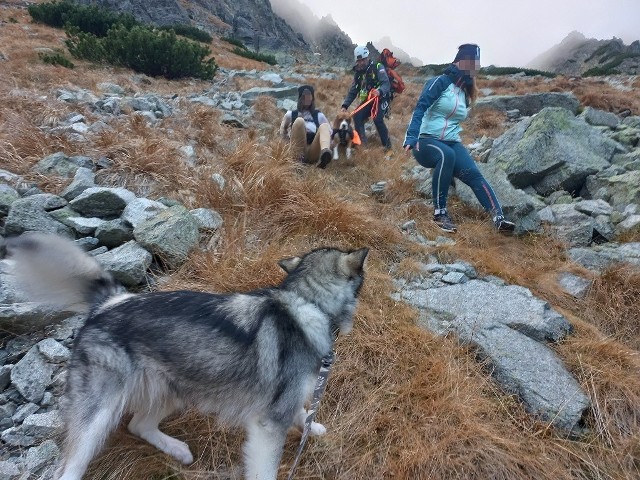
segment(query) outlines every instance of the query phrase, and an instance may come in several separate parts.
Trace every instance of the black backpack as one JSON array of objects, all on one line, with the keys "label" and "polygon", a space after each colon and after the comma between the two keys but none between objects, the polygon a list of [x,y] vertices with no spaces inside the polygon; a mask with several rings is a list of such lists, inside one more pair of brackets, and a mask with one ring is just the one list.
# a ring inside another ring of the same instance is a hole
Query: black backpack
[{"label": "black backpack", "polygon": [[[313,120],[315,124],[317,129],[319,128],[319,120],[318,118],[320,111],[315,109],[311,111]],[[312,143],[316,133],[306,132],[306,141],[308,145]],[[293,110],[292,113],[291,123],[293,123],[299,115],[298,110]]]}]

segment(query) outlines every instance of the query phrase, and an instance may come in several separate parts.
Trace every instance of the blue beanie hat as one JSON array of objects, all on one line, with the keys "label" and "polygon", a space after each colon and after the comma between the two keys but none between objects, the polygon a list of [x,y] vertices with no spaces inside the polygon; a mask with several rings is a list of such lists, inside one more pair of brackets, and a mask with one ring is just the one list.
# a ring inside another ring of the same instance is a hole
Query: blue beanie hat
[{"label": "blue beanie hat", "polygon": [[462,59],[467,60],[475,60],[480,61],[480,49],[478,45],[474,44],[464,44],[460,46],[459,45],[459,49],[453,62],[454,63]]}]

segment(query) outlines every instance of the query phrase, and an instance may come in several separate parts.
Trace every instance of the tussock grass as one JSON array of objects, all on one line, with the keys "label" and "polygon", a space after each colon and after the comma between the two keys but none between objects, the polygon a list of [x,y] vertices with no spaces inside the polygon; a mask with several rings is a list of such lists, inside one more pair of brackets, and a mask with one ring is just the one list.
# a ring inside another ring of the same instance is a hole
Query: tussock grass
[{"label": "tussock grass", "polygon": [[[175,82],[132,75],[126,70],[94,67],[79,61],[73,74],[39,62],[34,47],[59,48],[60,37],[47,27],[30,24],[21,9],[0,9],[1,18],[16,17],[18,24],[2,24],[0,46],[9,59],[0,74],[0,166],[22,174],[53,193],[60,193],[62,182],[36,177],[29,168],[43,156],[60,151],[110,159],[113,165],[98,174],[102,183],[125,186],[153,198],[164,194],[190,207],[214,207],[225,219],[219,238],[202,240],[209,247],[192,254],[186,264],[161,282],[161,288],[227,292],[242,291],[277,284],[284,276],[276,261],[321,246],[372,247],[353,333],[336,344],[338,355],[318,417],[328,428],[328,436],[309,440],[296,478],[357,479],[447,479],[451,478],[504,479],[631,479],[640,477],[640,370],[637,302],[640,280],[636,271],[614,268],[597,278],[585,299],[572,299],[556,284],[559,271],[587,274],[567,259],[562,246],[545,235],[513,238],[497,235],[485,215],[452,200],[451,210],[459,227],[455,246],[428,249],[405,241],[398,226],[410,219],[416,220],[418,231],[431,240],[441,234],[431,223],[432,208],[415,195],[413,182],[401,177],[415,162],[399,148],[422,85],[412,83],[394,100],[389,127],[395,147],[391,157],[380,146],[376,133],[371,133],[369,147],[357,150],[351,165],[339,159],[324,170],[295,163],[288,146],[274,135],[282,115],[271,100],[258,100],[255,113],[274,128],[258,127],[241,131],[219,125],[220,112],[184,101],[175,116],[163,120],[153,129],[137,114],[108,120],[110,128],[82,143],[49,134],[41,126],[55,126],[72,111],[82,113],[91,121],[97,118],[82,105],[70,105],[54,100],[55,88],[77,86],[95,91],[98,83],[110,80],[132,93],[151,91],[163,95],[186,95],[211,87],[200,80]],[[480,274],[492,274],[526,287],[568,316],[576,333],[554,348],[589,394],[593,405],[585,421],[590,433],[580,440],[568,439],[526,413],[519,402],[498,388],[473,351],[458,344],[455,338],[436,338],[420,328],[417,312],[391,299],[392,275],[413,278],[431,254],[446,262],[461,258],[474,264]],[[213,419],[190,413],[169,419],[162,428],[190,444],[197,461],[186,468],[119,428],[92,467],[87,478],[118,480],[149,479],[239,479],[242,432],[218,427]],[[611,86],[584,79],[577,81],[560,78],[551,80],[481,79],[480,86],[493,88],[497,94],[558,89],[617,95]],[[339,108],[351,80],[348,76],[314,82],[320,107],[331,120]],[[264,64],[232,55],[228,44],[214,38],[212,44],[218,63],[226,68],[265,69]],[[476,139],[500,126],[500,118],[485,114],[466,123],[469,138]],[[300,436],[291,434],[286,445],[280,476],[285,479]],[[193,166],[184,162],[179,147],[194,142],[198,159]],[[383,198],[373,198],[369,185],[382,180],[389,181]],[[226,179],[222,188],[210,178],[216,172]]]}]

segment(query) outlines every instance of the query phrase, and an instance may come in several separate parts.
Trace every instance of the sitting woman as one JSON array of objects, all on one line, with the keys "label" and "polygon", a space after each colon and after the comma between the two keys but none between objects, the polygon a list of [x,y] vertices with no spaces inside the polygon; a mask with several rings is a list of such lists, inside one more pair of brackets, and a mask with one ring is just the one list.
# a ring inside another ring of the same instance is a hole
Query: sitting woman
[{"label": "sitting woman", "polygon": [[315,98],[313,86],[304,85],[298,88],[298,102],[296,110],[286,112],[280,127],[280,134],[285,139],[289,138],[295,154],[303,163],[312,164],[318,163],[318,168],[325,168],[332,159],[330,147],[331,127],[328,120],[324,114],[315,108]]}]

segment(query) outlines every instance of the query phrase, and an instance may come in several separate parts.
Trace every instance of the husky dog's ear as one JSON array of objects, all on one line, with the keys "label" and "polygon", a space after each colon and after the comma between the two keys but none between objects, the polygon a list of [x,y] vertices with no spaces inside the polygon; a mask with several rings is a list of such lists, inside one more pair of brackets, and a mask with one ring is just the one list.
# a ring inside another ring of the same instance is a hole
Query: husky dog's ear
[{"label": "husky dog's ear", "polygon": [[303,258],[299,257],[289,257],[291,258],[286,258],[279,261],[278,263],[279,265],[285,272],[290,273],[299,265]]},{"label": "husky dog's ear", "polygon": [[342,260],[344,269],[346,274],[351,275],[355,273],[359,273],[363,270],[364,263],[368,255],[369,249],[365,247],[361,249],[353,251],[345,255]]}]

